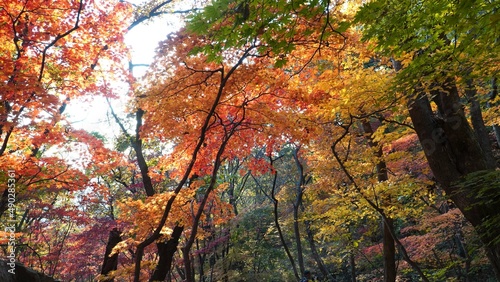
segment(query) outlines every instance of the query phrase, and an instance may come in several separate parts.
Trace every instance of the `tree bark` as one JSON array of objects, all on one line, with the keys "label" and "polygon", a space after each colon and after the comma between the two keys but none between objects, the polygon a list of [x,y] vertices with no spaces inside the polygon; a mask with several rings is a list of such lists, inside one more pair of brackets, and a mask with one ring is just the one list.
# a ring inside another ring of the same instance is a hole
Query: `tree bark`
[{"label": "tree bark", "polygon": [[[122,239],[120,235],[121,232],[116,228],[113,228],[109,234],[108,242],[106,248],[105,255],[102,267],[101,274],[105,276],[109,274],[112,271],[117,270],[118,260],[118,253],[116,253],[111,256],[110,255],[113,249]],[[112,278],[105,278],[98,281],[105,282],[111,282],[115,280]]]},{"label": "tree bark", "polygon": [[170,239],[166,242],[157,243],[158,252],[159,258],[158,264],[157,264],[154,272],[149,281],[164,281],[167,275],[170,271],[172,264],[174,255],[177,250],[177,247],[184,228],[183,226],[175,226],[172,233]]},{"label": "tree bark", "polygon": [[[290,262],[293,269],[294,274],[297,280],[301,279],[300,278],[294,259],[289,249],[283,234],[279,221],[278,208],[279,202],[276,196],[277,176],[277,172],[274,173],[272,188],[271,191],[271,199],[273,203],[273,209],[274,223],[276,228],[278,232],[279,237],[286,254]],[[271,167],[273,164],[273,159],[269,156]]]},{"label": "tree bark", "polygon": [[[392,234],[394,233],[393,219],[387,216],[382,221],[383,248],[384,268],[384,282],[395,282],[397,274],[395,255],[395,241]],[[382,159],[383,155],[382,149],[377,142],[374,141],[372,137],[374,131],[369,121],[365,120],[362,124],[364,132],[367,136],[370,147],[376,148],[375,155],[379,160],[379,161],[376,165],[377,178],[378,182],[383,182],[388,180],[387,167],[385,161]]]},{"label": "tree bark", "polygon": [[[487,107],[491,107],[491,101],[493,101],[496,97],[498,94],[498,89],[497,78],[495,77],[491,79],[491,90],[489,94],[489,100],[487,104]],[[497,144],[500,148],[500,128],[497,124],[493,124],[493,129],[497,143]]]},{"label": "tree bark", "polygon": [[498,280],[500,280],[500,243],[496,239],[500,238],[500,229],[486,227],[487,220],[494,220],[500,218],[499,200],[498,192],[490,187],[485,187],[483,179],[479,177],[474,180],[475,184],[459,185],[466,177],[478,172],[489,170],[493,173],[493,168],[489,165],[473,131],[466,118],[459,100],[458,91],[453,81],[450,79],[441,85],[442,89],[432,93],[434,97],[433,101],[438,105],[438,115],[434,115],[426,94],[417,90],[418,94],[415,98],[411,99],[408,104],[410,116],[432,172],[447,194],[476,230],[485,247],[487,255],[492,265]]},{"label": "tree bark", "polygon": [[356,282],[356,271],[355,258],[353,252],[351,251],[349,256],[350,266],[351,282]]},{"label": "tree bark", "polygon": [[477,137],[479,145],[483,151],[486,161],[488,166],[494,168],[496,164],[495,160],[493,156],[491,144],[486,126],[485,126],[479,101],[477,99],[477,90],[473,84],[472,80],[467,80],[467,87],[465,92],[469,100],[470,106],[470,113],[472,125]]},{"label": "tree bark", "polygon": [[299,207],[302,206],[303,188],[305,184],[305,179],[303,167],[298,157],[298,152],[299,148],[296,148],[293,153],[293,157],[297,167],[298,171],[298,178],[296,182],[296,198],[293,204],[293,214],[294,222],[293,226],[296,244],[297,252],[297,256],[300,272],[302,275],[305,271],[303,255],[303,251],[300,232],[299,225]]},{"label": "tree bark", "polygon": [[0,199],[0,218],[1,218],[6,210],[7,210],[8,206],[8,187],[5,187],[5,189]]},{"label": "tree bark", "polygon": [[391,232],[394,228],[393,219],[388,217],[387,216],[385,225],[382,219],[383,231],[383,246],[384,268],[384,281],[387,282],[392,281],[396,281],[397,269],[396,271],[395,248],[395,242]]}]

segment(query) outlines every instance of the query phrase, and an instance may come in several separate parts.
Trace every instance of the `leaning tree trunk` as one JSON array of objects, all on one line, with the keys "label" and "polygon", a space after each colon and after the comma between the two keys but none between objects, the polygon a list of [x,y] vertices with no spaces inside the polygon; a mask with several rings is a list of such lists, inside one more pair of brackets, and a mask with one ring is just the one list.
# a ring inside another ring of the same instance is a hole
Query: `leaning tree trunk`
[{"label": "leaning tree trunk", "polygon": [[313,230],[311,229],[311,225],[310,221],[306,220],[304,222],[308,241],[313,259],[315,260],[318,267],[324,278],[325,279],[321,281],[335,281],[334,277],[333,276],[328,270],[324,264],[322,259],[316,247]]},{"label": "leaning tree trunk", "polygon": [[103,263],[101,273],[105,278],[98,280],[104,282],[111,282],[115,279],[106,277],[105,276],[109,275],[111,271],[117,270],[118,260],[118,253],[116,253],[111,256],[110,255],[113,249],[122,239],[120,235],[121,233],[117,228],[113,228],[109,234],[108,242],[106,247],[104,260]]},{"label": "leaning tree trunk", "polygon": [[495,188],[491,186],[499,186],[498,180],[500,172],[496,171],[487,163],[485,154],[480,145],[464,114],[462,105],[459,100],[458,91],[453,80],[449,79],[440,85],[441,90],[432,92],[433,100],[438,107],[438,116],[433,112],[427,95],[422,91],[414,98],[410,100],[408,106],[411,119],[431,169],[436,179],[442,186],[446,193],[474,227],[485,247],[486,252],[495,272],[497,278],[500,282],[500,229],[494,227],[491,222],[500,220],[500,212],[499,187]]}]

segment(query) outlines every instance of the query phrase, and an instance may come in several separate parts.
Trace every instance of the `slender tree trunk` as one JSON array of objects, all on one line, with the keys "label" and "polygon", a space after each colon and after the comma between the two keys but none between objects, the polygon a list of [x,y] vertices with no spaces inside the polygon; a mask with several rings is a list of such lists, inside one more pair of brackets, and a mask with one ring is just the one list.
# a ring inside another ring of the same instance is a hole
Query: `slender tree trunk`
[{"label": "slender tree trunk", "polygon": [[395,242],[393,238],[391,233],[393,232],[394,228],[393,219],[388,217],[385,225],[382,219],[383,229],[382,227],[383,233],[383,246],[384,268],[384,281],[388,282],[391,281],[396,281],[396,277],[397,273],[396,269],[395,252]]},{"label": "slender tree trunk", "polygon": [[[205,256],[207,255],[200,253],[202,252],[198,252],[198,265],[200,280],[201,282],[202,280],[203,282],[205,273],[204,268]],[[199,241],[200,240],[196,239],[196,243],[198,251],[200,250],[199,245]]]},{"label": "slender tree trunk", "polygon": [[[284,249],[287,256],[292,266],[296,279],[299,280],[300,278],[294,259],[289,249],[285,239],[279,223],[278,212],[278,200],[275,195],[276,191],[277,176],[277,172],[275,172],[273,180],[272,188],[271,193],[271,197],[273,204],[273,210],[274,220],[275,226],[278,232],[279,237]],[[270,156],[271,167],[273,164],[273,160]]]},{"label": "slender tree trunk", "polygon": [[300,273],[304,273],[305,271],[303,255],[303,251],[300,232],[299,225],[298,215],[298,211],[299,207],[295,203],[293,206],[293,215],[294,219],[293,228],[295,237],[297,252],[297,258],[299,266],[300,272]]},{"label": "slender tree trunk", "polygon": [[[101,272],[102,275],[108,275],[112,271],[117,270],[118,260],[118,253],[116,253],[111,256],[110,255],[113,249],[122,239],[120,235],[121,232],[116,228],[113,228],[109,234],[108,242],[106,247],[105,254]],[[112,278],[105,278],[98,281],[105,282],[111,282],[115,280]]]},{"label": "slender tree trunk", "polygon": [[298,158],[298,152],[299,148],[296,148],[293,153],[293,157],[295,161],[298,171],[298,178],[296,182],[296,197],[295,201],[293,205],[293,218],[294,220],[293,227],[296,244],[297,252],[297,258],[299,266],[300,272],[302,275],[305,271],[303,255],[303,251],[300,232],[299,223],[299,207],[302,205],[303,187],[305,183],[305,179],[303,171],[303,167]]},{"label": "slender tree trunk", "polygon": [[[392,234],[394,233],[393,219],[387,216],[382,221],[383,248],[384,268],[384,282],[392,282],[396,281],[397,272],[396,268],[395,251],[395,241]],[[377,178],[378,182],[383,182],[388,180],[388,177],[386,163],[382,160],[383,154],[382,149],[377,142],[373,141],[372,134],[373,136],[374,131],[369,121],[365,120],[362,124],[364,132],[367,136],[370,147],[376,148],[375,155],[380,161],[376,164]]]},{"label": "slender tree trunk", "polygon": [[[348,134],[351,127],[353,123],[352,119],[342,128],[345,130],[343,134],[332,143],[331,149],[335,159],[336,159],[342,170],[345,174],[356,190],[361,193],[361,188],[357,184],[355,180],[346,167],[344,163],[345,161],[341,158],[336,150],[336,147],[341,140]],[[423,281],[428,282],[428,279],[416,263],[411,260],[404,247],[391,228],[386,229],[391,232],[392,239],[394,240],[395,244],[399,247],[404,258],[411,266],[420,276]],[[381,215],[384,223],[385,224],[390,221],[388,217],[385,214],[384,210],[376,203],[369,198],[363,197],[367,203]]]},{"label": "slender tree trunk", "polygon": [[351,282],[356,282],[356,270],[355,257],[353,252],[351,251],[349,256],[350,266],[350,270]]},{"label": "slender tree trunk", "polygon": [[479,101],[477,99],[477,90],[473,84],[473,80],[467,80],[467,87],[465,92],[469,100],[470,106],[470,113],[472,125],[477,137],[478,142],[483,152],[488,166],[493,168],[496,164],[495,160],[493,156],[491,144],[488,132],[484,123],[481,109]]},{"label": "slender tree trunk", "polygon": [[186,276],[185,272],[183,268],[178,266],[179,265],[175,265],[175,268],[177,272],[178,273],[181,280],[181,281],[185,281],[186,280]]},{"label": "slender tree trunk", "polygon": [[305,223],[305,227],[309,244],[314,261],[315,260],[318,267],[324,278],[325,276],[327,282],[328,281],[334,281],[334,277],[332,275],[325,266],[322,259],[317,250],[314,239],[314,235],[312,230],[310,226],[310,222],[306,220]]},{"label": "slender tree trunk", "polygon": [[236,184],[234,179],[233,178],[230,182],[229,187],[227,191],[229,198],[229,202],[232,207],[236,217],[238,215],[238,211],[236,202],[236,198],[234,193]]},{"label": "slender tree trunk", "polygon": [[[490,101],[492,101],[495,99],[498,94],[498,89],[497,78],[495,77],[491,79],[491,88],[492,88],[489,94],[489,100],[487,104],[488,107],[492,106]],[[493,130],[496,138],[497,144],[500,148],[500,127],[496,124],[493,125]]]},{"label": "slender tree trunk", "polygon": [[460,225],[455,228],[457,229],[454,238],[453,238],[457,247],[457,252],[459,256],[463,259],[464,263],[464,269],[461,269],[460,265],[459,264],[460,272],[458,272],[462,275],[466,282],[470,281],[469,273],[470,273],[471,260],[472,260],[464,243],[464,240],[462,231]]},{"label": "slender tree trunk", "polygon": [[191,258],[190,249],[182,248],[183,261],[184,265],[184,269],[185,279],[184,281],[189,282],[194,282],[194,273]]},{"label": "slender tree trunk", "polygon": [[278,218],[278,201],[277,199],[273,199],[274,208],[273,210],[274,220],[275,226],[278,232],[279,237],[286,254],[292,266],[295,275],[297,279],[301,279],[300,278],[295,262],[291,253],[289,249],[280,226]]}]

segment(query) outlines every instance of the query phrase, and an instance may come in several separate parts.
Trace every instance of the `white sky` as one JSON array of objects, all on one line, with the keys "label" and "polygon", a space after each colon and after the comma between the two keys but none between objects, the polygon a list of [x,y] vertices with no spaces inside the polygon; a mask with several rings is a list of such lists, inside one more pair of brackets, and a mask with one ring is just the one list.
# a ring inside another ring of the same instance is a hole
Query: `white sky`
[{"label": "white sky", "polygon": [[[154,57],[158,42],[166,38],[166,35],[174,31],[179,28],[182,21],[175,15],[168,15],[156,19],[152,22],[143,23],[135,27],[125,35],[125,43],[131,48],[132,64],[151,64]],[[120,129],[117,126],[114,120],[110,120],[109,109],[106,100],[100,97],[95,97],[93,102],[83,101],[71,101],[65,111],[73,128],[80,129],[84,129],[90,132],[95,130],[108,138],[116,136]],[[124,111],[125,105],[127,101],[125,99],[111,100],[115,112],[120,116],[125,116]],[[134,70],[134,76],[138,78],[144,74],[146,67],[136,67]],[[129,1],[137,3],[141,1]]]}]

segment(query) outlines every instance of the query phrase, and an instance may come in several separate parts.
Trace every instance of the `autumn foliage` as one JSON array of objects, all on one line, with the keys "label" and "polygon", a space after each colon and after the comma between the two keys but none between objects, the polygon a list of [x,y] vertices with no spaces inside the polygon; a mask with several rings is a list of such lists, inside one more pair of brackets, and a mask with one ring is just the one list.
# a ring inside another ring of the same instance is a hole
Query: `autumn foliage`
[{"label": "autumn foliage", "polygon": [[[5,184],[15,171],[15,203],[9,205],[10,189],[1,190],[0,214],[3,237],[8,238],[9,218],[15,223],[15,251],[7,239],[0,238],[4,257],[13,251],[18,261],[41,272],[66,281],[298,281],[310,269],[320,281],[463,281],[500,277],[498,193],[498,159],[499,145],[497,75],[498,48],[491,40],[499,37],[497,11],[491,4],[460,4],[445,0],[416,4],[412,1],[235,1],[221,0],[188,4],[177,1],[145,1],[139,5],[122,1],[0,1],[0,180]],[[171,32],[159,43],[153,60],[142,77],[132,75],[137,65],[123,39],[136,26],[180,14],[184,26]],[[97,99],[108,103],[106,130],[85,130],[70,122],[68,108]],[[463,21],[450,16],[464,16]]]}]

